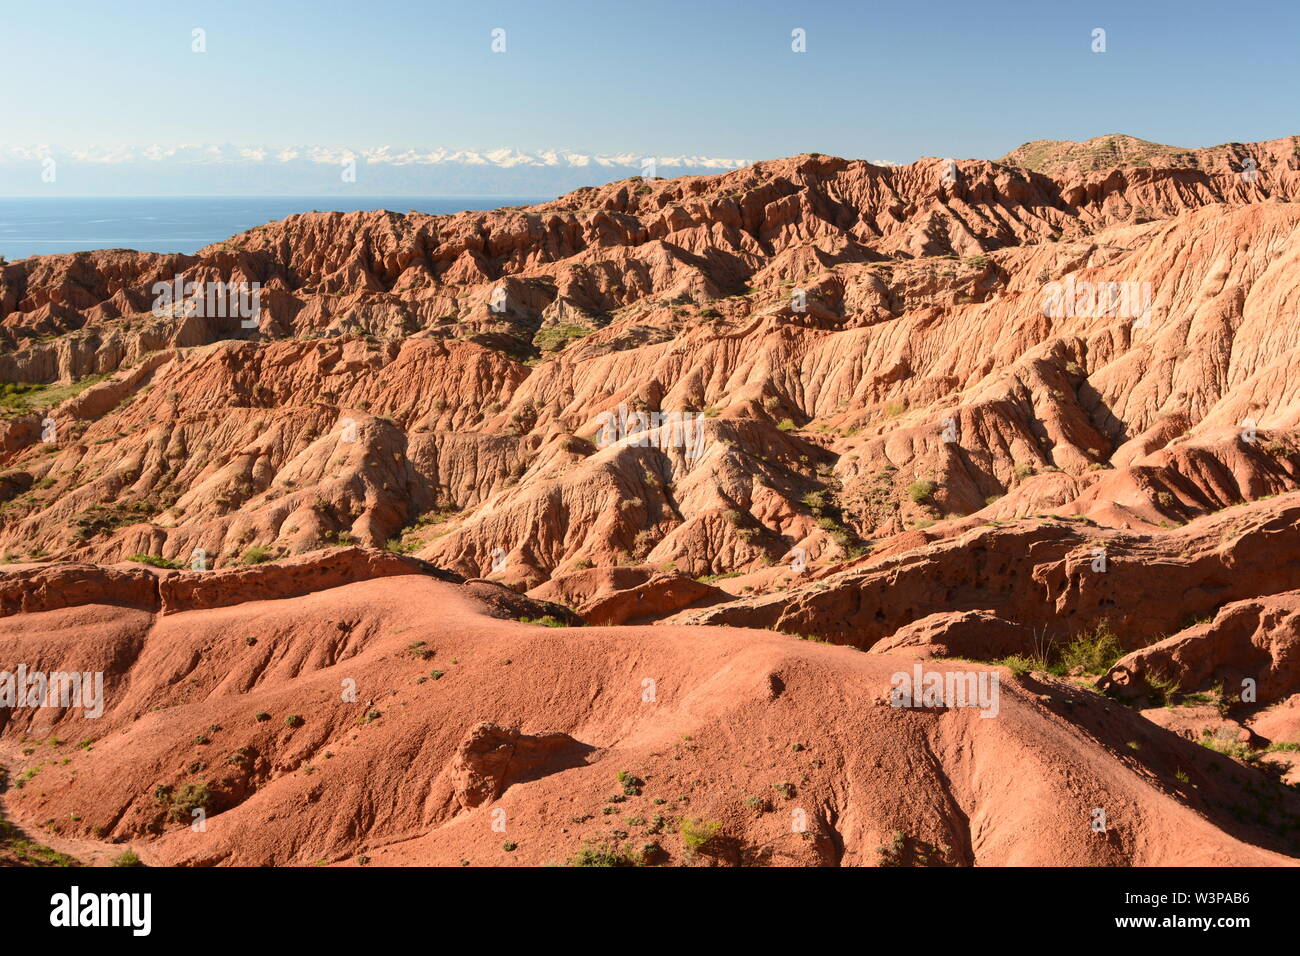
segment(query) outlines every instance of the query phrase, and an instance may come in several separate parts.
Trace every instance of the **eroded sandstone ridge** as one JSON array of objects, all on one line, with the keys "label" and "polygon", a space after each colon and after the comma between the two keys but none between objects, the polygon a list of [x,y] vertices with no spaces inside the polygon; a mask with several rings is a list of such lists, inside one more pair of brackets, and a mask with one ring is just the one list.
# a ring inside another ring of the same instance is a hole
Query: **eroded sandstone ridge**
[{"label": "eroded sandstone ridge", "polygon": [[[122,841],[159,837],[157,861],[300,862],[393,843],[396,862],[460,862],[453,832],[498,801],[559,800],[567,780],[628,747],[638,774],[711,720],[749,719],[772,738],[848,705],[856,719],[823,740],[817,767],[773,756],[772,772],[811,781],[829,764],[867,775],[920,773],[911,757],[928,747],[946,796],[885,812],[889,787],[818,791],[812,835],[781,843],[765,792],[712,857],[735,862],[858,862],[872,858],[941,862],[1254,862],[1297,851],[1294,794],[1297,594],[1300,590],[1300,319],[1300,138],[1186,151],[1117,135],[1083,143],[1031,142],[998,161],[927,159],[896,168],[808,153],[716,176],[612,183],[532,207],[450,215],[306,213],[255,228],[189,256],[115,251],[36,257],[0,266],[0,587],[5,654],[65,658],[49,641],[93,625],[93,656],[125,695],[95,734],[94,771],[17,802],[28,822],[91,799],[116,811],[79,829]],[[434,678],[395,672],[393,661],[445,642],[439,612],[456,601],[478,602],[457,633],[506,660],[472,679],[475,701],[415,706],[425,743],[403,746],[368,725],[396,684],[288,730],[241,738],[222,777],[188,754],[204,726],[242,725],[253,695],[278,693],[301,709],[338,685],[340,661],[355,659],[372,683]],[[976,763],[1010,767],[1035,735],[1053,737],[1044,767],[1088,760],[1124,794],[1140,811],[1125,834],[1028,850],[1013,839],[1024,826],[1062,826],[1091,799],[1045,769],[1034,802],[993,791]],[[875,711],[899,659],[1009,661],[1009,719],[923,718]],[[202,776],[214,811],[255,826],[262,842],[169,836],[176,794]],[[322,754],[357,747],[356,722],[385,752],[347,758],[348,777],[420,794],[415,804],[329,799]],[[257,320],[158,305],[157,283],[256,285]],[[662,725],[603,697],[610,682],[636,690],[642,659],[670,674],[676,717]],[[249,611],[286,618],[271,657],[237,663],[224,635],[263,639]],[[1232,812],[1238,771],[1269,779],[1266,804]],[[330,804],[327,825],[285,823],[280,801]],[[1211,748],[1252,764],[1187,785]],[[146,745],[136,726],[173,711],[185,733]],[[585,827],[548,835],[524,863],[563,855]],[[1209,833],[1197,851],[1150,842],[1191,823]],[[39,724],[11,717],[0,742],[23,751]],[[592,629],[520,632],[500,618],[575,624],[582,615]],[[764,628],[874,652],[826,649],[740,628]],[[495,689],[524,663],[552,683]],[[1092,683],[1151,719],[1078,689]],[[357,605],[363,595],[411,610]],[[712,760],[735,758],[724,735]]]}]

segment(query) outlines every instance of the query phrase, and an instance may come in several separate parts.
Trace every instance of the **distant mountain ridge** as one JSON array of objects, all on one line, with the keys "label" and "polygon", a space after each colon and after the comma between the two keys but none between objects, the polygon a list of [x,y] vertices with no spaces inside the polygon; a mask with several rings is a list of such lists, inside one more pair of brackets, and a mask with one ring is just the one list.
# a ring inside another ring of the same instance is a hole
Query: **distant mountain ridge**
[{"label": "distant mountain ridge", "polygon": [[[382,146],[361,148],[319,145],[280,147],[228,144],[152,144],[141,146],[66,147],[42,145],[0,146],[0,196],[178,195],[531,196],[560,195],[585,186],[602,186],[635,175],[670,178],[730,172],[751,165],[752,159],[694,155],[656,156],[629,151],[605,153],[564,148],[527,150],[505,147],[478,150],[443,147]],[[1247,160],[1292,166],[1300,165],[1300,137],[1193,148],[1157,143],[1124,134],[1109,134],[1082,141],[1038,140],[1025,143],[993,162],[1061,178],[1123,166],[1197,169],[1216,172],[1239,171]],[[889,160],[871,159],[873,166],[901,166]]]},{"label": "distant mountain ridge", "polygon": [[1248,158],[1264,155],[1279,159],[1300,155],[1300,137],[1294,136],[1254,143],[1230,143],[1199,149],[1161,144],[1122,134],[1111,134],[1079,142],[1060,140],[1039,140],[1026,143],[997,160],[1000,164],[1018,166],[1049,175],[1090,172],[1124,166],[1207,169],[1238,168]]},{"label": "distant mountain ridge", "polygon": [[671,177],[725,172],[747,166],[750,160],[693,155],[651,156],[635,152],[603,153],[565,149],[526,151],[510,148],[478,150],[386,146],[363,148],[310,145],[281,148],[224,144],[154,144],[138,147],[95,147],[77,148],[37,145],[0,148],[0,195],[22,196],[73,195],[258,195],[557,195],[582,186],[604,184],[636,174]]}]

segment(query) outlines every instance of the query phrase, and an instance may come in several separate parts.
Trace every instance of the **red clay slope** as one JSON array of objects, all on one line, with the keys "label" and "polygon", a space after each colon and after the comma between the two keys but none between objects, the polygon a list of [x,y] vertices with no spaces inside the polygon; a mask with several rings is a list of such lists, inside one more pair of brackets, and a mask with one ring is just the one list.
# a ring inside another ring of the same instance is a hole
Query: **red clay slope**
[{"label": "red clay slope", "polygon": [[[1013,677],[1003,667],[999,715],[989,720],[973,709],[909,710],[888,706],[891,675],[912,668],[912,659],[812,643],[772,632],[699,627],[549,628],[507,620],[466,586],[410,573],[358,581],[306,595],[161,614],[98,603],[6,617],[0,655],[47,669],[104,669],[108,710],[98,721],[73,712],[14,710],[4,728],[4,753],[14,785],[5,796],[7,813],[42,836],[112,840],[156,864],[305,864],[369,859],[393,864],[538,864],[570,860],[586,846],[626,847],[661,863],[878,864],[897,852],[909,864],[1282,864],[1298,850],[1276,831],[1240,820],[1300,818],[1300,798],[1284,791],[1256,807],[1246,788],[1252,771],[1153,725],[1131,710],[1060,682]],[[691,854],[678,830],[683,819],[722,824],[703,853]],[[189,828],[191,803],[207,805],[206,831]],[[1090,829],[1097,809],[1106,811],[1106,833]],[[355,701],[340,697],[355,682]]]}]

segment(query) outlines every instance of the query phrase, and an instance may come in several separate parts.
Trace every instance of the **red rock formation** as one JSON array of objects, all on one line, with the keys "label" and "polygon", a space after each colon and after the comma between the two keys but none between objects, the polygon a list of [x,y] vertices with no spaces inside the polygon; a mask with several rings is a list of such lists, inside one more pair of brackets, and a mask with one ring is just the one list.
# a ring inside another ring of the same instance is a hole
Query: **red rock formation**
[{"label": "red rock formation", "polygon": [[[573,853],[597,798],[619,770],[678,781],[723,775],[709,806],[745,845],[716,857],[734,862],[863,862],[892,830],[908,827],[907,856],[947,862],[1281,862],[1288,838],[1247,833],[1221,811],[1257,785],[1267,746],[1279,774],[1293,773],[1294,594],[1300,591],[1300,379],[1296,375],[1300,168],[1294,139],[1189,151],[1107,136],[1084,144],[1030,143],[997,162],[924,160],[897,168],[808,154],[711,177],[613,183],[526,208],[432,216],[386,212],[299,214],[183,257],[116,251],[28,258],[0,270],[0,424],[0,650],[18,660],[103,670],[112,704],[82,775],[12,804],[28,820],[105,807],[95,825],[167,862],[305,862],[388,845],[392,862],[484,860],[500,836],[468,835],[468,820],[499,805],[549,821],[520,860],[536,863]],[[894,669],[947,657],[1009,661],[1007,720],[878,709]],[[772,752],[770,773],[810,780],[807,839],[762,809],[747,760],[795,734],[823,765]],[[256,329],[225,316],[154,308],[154,285],[187,280],[260,284]],[[1140,812],[1105,842],[1071,830],[1086,801],[1062,769],[1082,759],[1097,784]],[[245,846],[225,832],[189,842],[169,830],[203,783],[210,809],[263,836]],[[0,730],[0,757],[30,771],[19,743],[51,722],[64,740],[93,733],[74,715],[12,714]],[[1162,694],[1192,706],[1152,721],[1079,691],[1109,671],[1103,688],[1153,705]],[[217,774],[192,742],[210,726],[237,727]],[[870,781],[892,774],[942,798],[902,801]],[[464,695],[423,697],[461,679],[443,659],[474,662]],[[365,782],[405,796],[388,804],[338,795]],[[1029,759],[1037,774],[1016,791],[989,787]],[[1216,690],[1248,676],[1259,684],[1255,701]],[[1058,842],[1026,849],[1025,828],[1060,831]],[[757,627],[868,649],[818,648]],[[655,692],[671,703],[667,720],[648,719]],[[678,748],[683,732],[716,750]],[[346,678],[362,696],[334,703]]]},{"label": "red rock formation", "polygon": [[1227,604],[1212,619],[1199,623],[1161,641],[1127,655],[1112,668],[1104,685],[1127,697],[1150,691],[1152,682],[1169,683],[1186,692],[1209,689],[1218,685],[1234,696],[1248,695],[1252,701],[1270,705],[1300,691],[1300,591],[1291,591]]}]

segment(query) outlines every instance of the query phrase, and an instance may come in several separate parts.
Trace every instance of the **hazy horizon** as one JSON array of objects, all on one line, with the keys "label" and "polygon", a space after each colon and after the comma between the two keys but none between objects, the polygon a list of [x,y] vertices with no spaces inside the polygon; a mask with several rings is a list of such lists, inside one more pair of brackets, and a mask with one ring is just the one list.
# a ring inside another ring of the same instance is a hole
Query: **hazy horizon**
[{"label": "hazy horizon", "polygon": [[[130,18],[88,0],[64,3],[57,32],[39,7],[9,9],[0,46],[11,76],[39,77],[5,102],[5,145],[0,148],[0,196],[412,194],[416,195],[555,194],[636,174],[647,157],[667,176],[723,171],[736,165],[811,151],[902,164],[924,156],[994,159],[1033,139],[1084,140],[1116,132],[1187,148],[1274,139],[1300,132],[1282,97],[1300,81],[1290,39],[1300,30],[1300,7],[1267,4],[1268,29],[1256,17],[1223,16],[1205,1],[1096,2],[1087,7],[998,0],[978,10],[952,0],[927,3],[923,17],[910,7],[724,0],[706,5],[664,0],[629,22],[624,9],[587,0],[458,4],[389,0],[358,9],[342,3],[138,2]],[[346,179],[341,162],[350,155],[357,164]]]},{"label": "hazy horizon", "polygon": [[202,248],[269,222],[277,221],[297,213],[333,211],[347,212],[382,209],[405,213],[411,210],[437,215],[541,202],[550,197],[522,196],[307,196],[0,197],[0,256],[12,262],[34,255],[50,255],[107,249],[128,249],[142,252],[192,254]]}]

